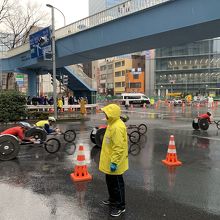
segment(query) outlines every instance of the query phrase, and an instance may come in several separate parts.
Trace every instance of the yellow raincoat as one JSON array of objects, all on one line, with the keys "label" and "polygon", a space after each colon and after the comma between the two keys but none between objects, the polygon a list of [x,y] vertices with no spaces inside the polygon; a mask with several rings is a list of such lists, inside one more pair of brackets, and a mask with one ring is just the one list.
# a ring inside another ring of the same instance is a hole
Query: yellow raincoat
[{"label": "yellow raincoat", "polygon": [[80,105],[80,113],[83,115],[87,113],[86,106],[86,100],[85,100],[82,98],[79,103]]},{"label": "yellow raincoat", "polygon": [[63,107],[63,103],[62,99],[58,99],[57,106],[58,108],[62,108]]},{"label": "yellow raincoat", "polygon": [[[119,106],[115,104],[111,104],[101,109],[107,115],[108,119],[108,124],[103,140],[101,153],[100,157],[99,170],[106,174],[116,175],[120,175],[124,173],[128,168],[128,146],[127,133],[127,129],[124,123],[120,118],[121,111]],[[110,169],[110,163],[114,163],[117,164],[117,168],[115,172],[111,172]]]}]

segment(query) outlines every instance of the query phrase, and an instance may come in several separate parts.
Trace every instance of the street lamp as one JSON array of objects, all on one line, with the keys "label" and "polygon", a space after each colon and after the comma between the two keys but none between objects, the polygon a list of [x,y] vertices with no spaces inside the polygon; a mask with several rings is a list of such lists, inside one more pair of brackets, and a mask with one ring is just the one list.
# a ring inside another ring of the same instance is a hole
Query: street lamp
[{"label": "street lamp", "polygon": [[52,9],[53,8],[60,12],[62,15],[64,19],[64,26],[66,26],[66,20],[65,16],[62,11],[55,7],[49,4],[46,4],[46,6],[51,8]]},{"label": "street lamp", "polygon": [[66,24],[65,20],[65,16],[64,15],[60,10],[53,6],[49,4],[46,4],[47,7],[51,8],[52,20],[52,55],[53,71],[53,76],[52,74],[53,80],[53,91],[54,107],[54,116],[57,120],[57,92],[56,88],[57,90],[56,75],[56,59],[55,42],[55,22],[54,13],[54,9],[56,9],[63,15],[64,19],[64,25]]}]

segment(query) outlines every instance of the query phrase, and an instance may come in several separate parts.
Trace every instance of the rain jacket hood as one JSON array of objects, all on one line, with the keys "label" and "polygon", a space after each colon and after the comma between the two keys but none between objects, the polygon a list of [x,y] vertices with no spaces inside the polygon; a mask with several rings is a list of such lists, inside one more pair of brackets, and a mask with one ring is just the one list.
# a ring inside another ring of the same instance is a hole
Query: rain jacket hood
[{"label": "rain jacket hood", "polygon": [[108,119],[107,120],[108,122],[108,124],[110,124],[119,119],[120,119],[121,111],[119,106],[115,104],[110,104],[100,109],[107,115]]}]

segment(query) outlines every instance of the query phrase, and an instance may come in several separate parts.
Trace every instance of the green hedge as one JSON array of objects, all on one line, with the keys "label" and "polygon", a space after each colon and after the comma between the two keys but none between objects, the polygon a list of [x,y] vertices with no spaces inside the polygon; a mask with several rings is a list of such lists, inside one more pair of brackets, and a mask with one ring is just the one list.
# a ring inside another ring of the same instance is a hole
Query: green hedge
[{"label": "green hedge", "polygon": [[25,96],[21,93],[17,91],[1,91],[0,94],[0,121],[4,122],[13,121],[17,121],[22,119],[26,117],[26,100]]}]

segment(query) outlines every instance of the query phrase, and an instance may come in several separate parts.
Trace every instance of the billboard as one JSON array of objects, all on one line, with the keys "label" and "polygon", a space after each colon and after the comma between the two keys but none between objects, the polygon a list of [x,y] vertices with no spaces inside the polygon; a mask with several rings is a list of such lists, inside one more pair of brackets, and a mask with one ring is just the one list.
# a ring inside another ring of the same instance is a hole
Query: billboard
[{"label": "billboard", "polygon": [[36,58],[43,57],[44,53],[47,52],[51,52],[52,48],[51,47],[51,31],[50,27],[47,27],[43,29],[30,35],[29,38],[31,53],[31,58]]},{"label": "billboard", "polygon": [[19,87],[23,86],[24,84],[24,75],[20,74],[17,74],[16,77],[16,82]]}]

